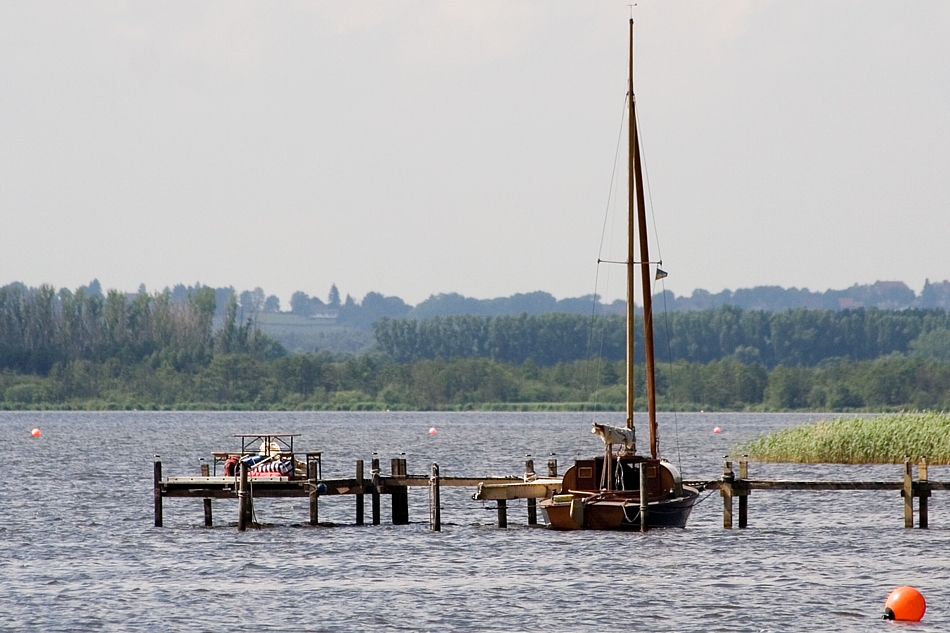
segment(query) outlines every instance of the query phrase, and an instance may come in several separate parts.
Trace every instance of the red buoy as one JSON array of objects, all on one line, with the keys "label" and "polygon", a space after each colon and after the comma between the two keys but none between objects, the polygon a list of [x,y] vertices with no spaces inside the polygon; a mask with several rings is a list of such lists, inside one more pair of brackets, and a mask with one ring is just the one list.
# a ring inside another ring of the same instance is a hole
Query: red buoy
[{"label": "red buoy", "polygon": [[433,435],[437,434],[437,430],[435,427],[431,427],[428,432],[429,432],[430,435]]},{"label": "red buoy", "polygon": [[716,434],[720,434],[721,432],[721,428],[717,426],[713,429],[713,433]]},{"label": "red buoy", "polygon": [[926,602],[922,594],[915,587],[901,586],[892,591],[887,597],[885,604],[885,610],[884,619],[915,622],[921,620],[926,610]]},{"label": "red buoy", "polygon": [[30,434],[34,437],[40,437],[41,435],[41,430],[38,428],[33,428]]}]

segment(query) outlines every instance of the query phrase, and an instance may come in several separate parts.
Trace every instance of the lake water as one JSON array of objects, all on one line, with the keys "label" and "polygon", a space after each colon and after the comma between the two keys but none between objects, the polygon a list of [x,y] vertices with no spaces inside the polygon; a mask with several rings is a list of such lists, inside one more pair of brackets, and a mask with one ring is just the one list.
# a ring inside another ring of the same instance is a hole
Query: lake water
[{"label": "lake water", "polygon": [[[383,497],[383,526],[354,526],[354,497],[322,498],[319,520],[336,526],[309,527],[307,499],[258,499],[255,504],[257,519],[273,527],[236,531],[237,501],[215,500],[215,529],[205,528],[199,499],[165,499],[165,528],[153,528],[152,460],[161,454],[165,475],[197,475],[200,461],[216,451],[237,449],[233,433],[271,431],[298,432],[297,450],[324,450],[324,477],[353,477],[356,460],[378,451],[387,473],[390,458],[405,452],[410,474],[426,474],[431,461],[439,462],[442,475],[521,475],[526,452],[533,454],[538,472],[545,472],[548,453],[557,452],[561,473],[576,457],[597,455],[602,445],[588,430],[592,419],[622,424],[619,414],[515,413],[386,413],[0,412],[6,446],[0,484],[4,520],[0,522],[0,630],[200,630],[348,631],[352,630],[511,631],[950,631],[950,512],[946,492],[933,493],[929,531],[903,529],[902,500],[897,492],[754,492],[749,503],[749,530],[723,530],[718,492],[695,507],[688,529],[634,533],[563,533],[527,527],[524,501],[509,502],[509,530],[497,529],[494,502],[471,501],[471,489],[443,488],[443,533],[429,532],[427,491],[410,490],[410,526],[389,526],[389,505]],[[714,479],[721,471],[722,458],[739,440],[818,416],[773,414],[669,414],[661,416],[663,455],[682,466],[686,479]],[[900,479],[901,466],[813,466],[752,464],[752,477]],[[905,583],[919,587],[928,600],[928,613],[920,625],[879,621],[887,592]],[[931,467],[931,480],[950,480],[948,468]],[[30,437],[32,427],[42,428],[42,438]]]}]

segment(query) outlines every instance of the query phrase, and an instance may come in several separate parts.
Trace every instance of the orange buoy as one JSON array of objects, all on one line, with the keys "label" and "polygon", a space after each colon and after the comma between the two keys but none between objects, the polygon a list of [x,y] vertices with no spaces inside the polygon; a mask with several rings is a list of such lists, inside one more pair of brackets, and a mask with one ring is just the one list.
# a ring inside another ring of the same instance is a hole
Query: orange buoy
[{"label": "orange buoy", "polygon": [[884,619],[889,620],[911,621],[915,622],[921,620],[926,610],[926,602],[923,596],[916,588],[908,586],[902,586],[893,590],[886,598]]},{"label": "orange buoy", "polygon": [[33,428],[30,434],[34,437],[40,437],[41,435],[41,430],[38,428]]},{"label": "orange buoy", "polygon": [[713,429],[713,433],[716,434],[720,434],[721,432],[721,428],[717,426]]},{"label": "orange buoy", "polygon": [[437,434],[437,430],[435,427],[431,427],[428,432],[431,435]]}]

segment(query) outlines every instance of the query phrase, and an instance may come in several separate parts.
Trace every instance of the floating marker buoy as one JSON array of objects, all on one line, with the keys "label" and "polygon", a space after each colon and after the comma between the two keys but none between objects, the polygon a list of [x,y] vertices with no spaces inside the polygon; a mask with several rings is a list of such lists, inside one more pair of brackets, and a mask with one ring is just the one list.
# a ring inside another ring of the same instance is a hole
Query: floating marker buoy
[{"label": "floating marker buoy", "polygon": [[717,426],[713,429],[713,433],[716,434],[720,434],[721,432],[721,428]]},{"label": "floating marker buoy", "polygon": [[38,428],[33,428],[30,434],[34,437],[40,437],[41,435],[41,430]]},{"label": "floating marker buoy", "polygon": [[431,435],[437,434],[437,430],[435,427],[431,427],[428,432]]},{"label": "floating marker buoy", "polygon": [[926,610],[926,602],[922,594],[915,587],[901,586],[891,592],[886,599],[883,619],[890,620],[911,621],[915,622],[921,620]]}]

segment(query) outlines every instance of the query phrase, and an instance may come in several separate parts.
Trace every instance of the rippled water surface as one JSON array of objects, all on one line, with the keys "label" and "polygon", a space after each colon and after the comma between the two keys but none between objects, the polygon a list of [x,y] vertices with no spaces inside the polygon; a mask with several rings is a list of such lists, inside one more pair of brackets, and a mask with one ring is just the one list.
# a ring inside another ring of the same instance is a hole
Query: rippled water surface
[{"label": "rippled water surface", "polygon": [[[319,527],[309,527],[307,499],[259,499],[255,505],[257,519],[271,527],[237,533],[235,500],[215,500],[215,528],[205,529],[200,499],[165,499],[165,528],[153,528],[152,459],[160,454],[166,475],[198,475],[200,460],[215,451],[236,449],[234,432],[299,432],[297,450],[324,450],[324,476],[353,477],[355,461],[378,451],[383,462],[405,452],[410,473],[425,474],[431,461],[440,463],[442,475],[521,475],[526,452],[534,455],[538,471],[543,473],[549,452],[557,453],[562,471],[575,457],[598,454],[601,444],[589,431],[591,414],[58,412],[54,413],[0,413],[6,445],[0,475],[4,521],[0,522],[0,630],[449,630],[838,631],[950,631],[950,515],[947,492],[933,493],[929,531],[903,529],[902,500],[897,492],[755,492],[749,501],[749,530],[721,529],[722,502],[716,493],[695,507],[688,529],[633,533],[562,533],[526,527],[525,502],[509,502],[509,530],[497,529],[494,503],[471,501],[471,489],[442,489],[444,532],[429,532],[426,490],[410,491],[411,526],[388,526],[389,505],[383,498],[383,526],[354,526],[354,497],[322,498]],[[687,479],[713,479],[721,472],[722,456],[740,440],[816,416],[769,414],[682,414],[661,417],[665,457],[681,463]],[[901,466],[817,466],[752,464],[752,477],[899,480]],[[929,602],[923,623],[910,626],[879,620],[887,592],[903,583],[919,587]],[[931,480],[950,481],[948,469],[931,467]],[[597,414],[597,420],[620,423],[616,414]],[[32,427],[42,428],[42,438],[29,437]]]}]

